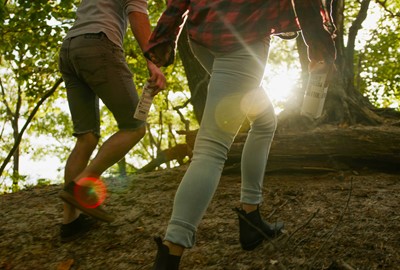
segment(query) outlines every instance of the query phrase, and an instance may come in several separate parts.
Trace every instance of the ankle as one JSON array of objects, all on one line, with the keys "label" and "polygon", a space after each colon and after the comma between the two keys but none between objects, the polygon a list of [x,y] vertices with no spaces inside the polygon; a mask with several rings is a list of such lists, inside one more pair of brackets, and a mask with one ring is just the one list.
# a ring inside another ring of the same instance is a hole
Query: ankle
[{"label": "ankle", "polygon": [[168,247],[169,251],[169,254],[175,256],[182,256],[182,255],[184,251],[184,247],[181,246],[170,242],[166,240],[162,242],[164,243],[163,244]]},{"label": "ankle", "polygon": [[181,246],[179,246],[168,241],[164,241],[159,237],[154,238],[154,239],[157,245],[158,249],[155,261],[152,269],[155,270],[178,270],[181,258],[182,253],[184,248]]},{"label": "ankle", "polygon": [[93,172],[83,172],[75,178],[72,180],[76,183],[81,183],[82,185],[82,179],[90,178],[99,179],[101,178],[101,175],[97,173]]},{"label": "ankle", "polygon": [[256,211],[258,208],[258,204],[250,204],[242,203],[241,207],[246,213],[247,214],[251,212]]},{"label": "ankle", "polygon": [[80,213],[81,212],[72,207],[68,204],[64,204],[63,221],[62,223],[64,224],[68,224],[74,221],[79,217]]}]

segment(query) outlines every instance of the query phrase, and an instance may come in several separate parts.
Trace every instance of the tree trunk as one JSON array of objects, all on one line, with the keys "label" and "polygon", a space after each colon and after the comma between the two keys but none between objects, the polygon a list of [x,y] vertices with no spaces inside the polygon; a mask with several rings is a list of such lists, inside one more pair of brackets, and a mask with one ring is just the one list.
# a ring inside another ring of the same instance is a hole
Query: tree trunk
[{"label": "tree trunk", "polygon": [[[12,156],[13,162],[12,178],[13,182],[13,187],[17,187],[20,179],[19,169],[20,157],[20,147],[18,146],[15,150]],[[17,141],[19,133],[19,124],[18,126],[19,117],[18,117],[11,119],[13,131],[13,137],[14,141]],[[19,115],[19,113],[15,113],[15,117],[17,115]]]},{"label": "tree trunk", "polygon": [[[345,22],[344,13],[344,7],[345,5],[344,0],[338,0],[332,2],[332,17],[336,27],[336,31],[335,46],[337,51],[337,55],[345,55],[344,34],[345,30],[344,29],[344,20]],[[343,70],[344,68],[343,58],[341,57],[336,59],[336,66],[339,70]]]},{"label": "tree trunk", "polygon": [[209,79],[209,75],[195,57],[191,50],[188,40],[187,34],[186,27],[184,27],[180,36],[178,43],[178,47],[179,55],[182,61],[186,74],[191,94],[191,99],[190,101],[194,109],[195,116],[199,123],[201,121],[205,105],[207,93]]},{"label": "tree trunk", "polygon": [[[343,17],[344,5],[343,1],[334,1],[333,9],[333,14],[337,28],[337,36],[336,41],[337,55],[336,64],[337,70],[330,84],[325,102],[323,115],[318,119],[314,121],[310,119],[300,119],[299,110],[294,110],[288,106],[279,117],[279,128],[284,129],[309,129],[324,124],[357,125],[355,124],[372,125],[378,125],[383,123],[384,119],[382,118],[373,111],[374,107],[358,90],[357,92],[354,86],[354,53],[355,39],[368,10],[370,0],[363,0],[360,10],[350,30],[348,45],[344,48],[343,25],[344,21]],[[307,73],[307,65],[304,63],[307,58],[307,52],[304,48],[303,39],[299,38],[297,43],[302,69],[302,75]],[[302,76],[302,80],[306,80],[308,76]],[[299,91],[304,95],[304,89]],[[303,86],[305,85],[305,81],[303,81]]]},{"label": "tree trunk", "polygon": [[361,4],[360,10],[356,18],[353,22],[349,30],[347,46],[346,51],[345,59],[344,64],[345,62],[344,68],[346,68],[346,72],[348,75],[348,80],[349,88],[354,88],[354,58],[355,44],[358,32],[362,28],[362,24],[367,17],[370,1],[371,0],[363,0]]},{"label": "tree trunk", "polygon": [[118,173],[120,177],[126,177],[127,173],[126,169],[127,165],[125,157],[123,158],[117,162],[118,168]]}]

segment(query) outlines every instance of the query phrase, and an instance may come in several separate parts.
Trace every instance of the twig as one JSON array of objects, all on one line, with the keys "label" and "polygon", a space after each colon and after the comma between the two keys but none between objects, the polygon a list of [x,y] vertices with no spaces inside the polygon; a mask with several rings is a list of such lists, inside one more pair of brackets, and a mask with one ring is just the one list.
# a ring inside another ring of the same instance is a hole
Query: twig
[{"label": "twig", "polygon": [[306,237],[308,238],[304,238],[299,241],[296,241],[298,242],[294,244],[292,248],[293,251],[292,252],[294,253],[298,247],[299,246],[303,243],[309,240],[310,239],[312,238],[310,237]]},{"label": "twig", "polygon": [[340,264],[338,265],[346,270],[355,270],[355,269],[344,261],[343,260],[339,260],[338,264]]},{"label": "twig", "polygon": [[271,218],[275,213],[278,209],[280,209],[288,203],[288,200],[285,201],[285,202],[278,207],[273,209],[273,210],[267,217],[267,219]]},{"label": "twig", "polygon": [[285,246],[288,242],[293,236],[295,234],[303,228],[307,226],[311,221],[311,220],[315,218],[315,216],[319,213],[320,209],[317,209],[317,211],[313,213],[313,214],[306,222],[306,223],[299,227],[291,234],[289,236],[285,242],[284,244]]}]

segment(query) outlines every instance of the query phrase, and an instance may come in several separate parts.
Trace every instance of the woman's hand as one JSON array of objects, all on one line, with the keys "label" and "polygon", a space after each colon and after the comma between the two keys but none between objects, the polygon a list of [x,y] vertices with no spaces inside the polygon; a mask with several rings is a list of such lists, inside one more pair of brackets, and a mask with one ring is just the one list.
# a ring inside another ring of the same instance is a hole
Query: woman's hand
[{"label": "woman's hand", "polygon": [[154,47],[150,50],[148,52],[149,57],[152,62],[157,66],[159,67],[166,66],[170,65],[174,61],[173,48],[170,44],[166,43],[162,43]]}]

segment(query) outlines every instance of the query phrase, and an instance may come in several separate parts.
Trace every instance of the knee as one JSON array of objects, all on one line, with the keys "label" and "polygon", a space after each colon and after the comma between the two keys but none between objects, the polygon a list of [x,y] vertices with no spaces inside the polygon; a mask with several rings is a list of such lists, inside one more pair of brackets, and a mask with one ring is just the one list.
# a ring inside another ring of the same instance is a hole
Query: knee
[{"label": "knee", "polygon": [[278,123],[277,116],[276,117],[275,113],[268,113],[267,116],[266,116],[262,118],[258,121],[255,121],[253,124],[254,128],[255,128],[263,132],[268,133],[275,132]]},{"label": "knee", "polygon": [[76,144],[80,149],[85,150],[85,151],[90,153],[93,152],[97,145],[99,141],[99,140],[98,136],[91,132],[88,133],[77,135],[77,142]]},{"label": "knee", "polygon": [[126,143],[134,145],[143,138],[146,132],[146,126],[143,126],[133,130],[120,130],[119,133],[124,135],[122,137],[126,139]]}]

